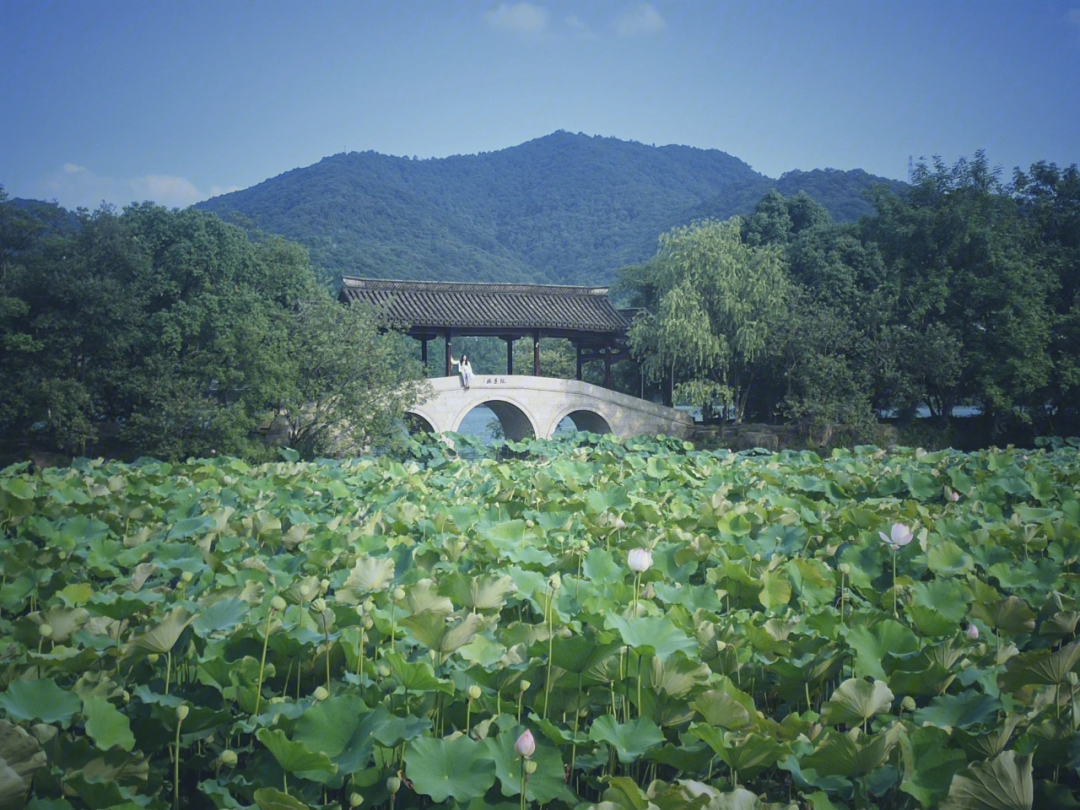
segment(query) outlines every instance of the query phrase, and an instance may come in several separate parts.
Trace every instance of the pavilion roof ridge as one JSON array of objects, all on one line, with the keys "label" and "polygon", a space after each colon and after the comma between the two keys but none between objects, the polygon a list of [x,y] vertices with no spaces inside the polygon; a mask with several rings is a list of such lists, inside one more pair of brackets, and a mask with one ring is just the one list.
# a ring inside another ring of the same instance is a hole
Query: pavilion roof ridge
[{"label": "pavilion roof ridge", "polygon": [[528,295],[589,296],[606,296],[609,292],[609,286],[543,284],[498,282],[466,282],[365,278],[342,276],[343,287],[386,292],[419,292],[464,294],[482,293]]}]

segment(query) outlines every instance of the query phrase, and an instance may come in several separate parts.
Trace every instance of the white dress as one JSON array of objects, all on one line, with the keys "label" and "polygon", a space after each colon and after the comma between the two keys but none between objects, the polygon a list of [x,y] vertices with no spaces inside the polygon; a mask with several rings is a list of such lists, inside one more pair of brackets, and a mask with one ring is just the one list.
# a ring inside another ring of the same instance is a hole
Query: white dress
[{"label": "white dress", "polygon": [[470,362],[466,360],[451,360],[452,364],[457,365],[460,371],[463,387],[468,388],[471,386],[473,375],[472,367]]}]

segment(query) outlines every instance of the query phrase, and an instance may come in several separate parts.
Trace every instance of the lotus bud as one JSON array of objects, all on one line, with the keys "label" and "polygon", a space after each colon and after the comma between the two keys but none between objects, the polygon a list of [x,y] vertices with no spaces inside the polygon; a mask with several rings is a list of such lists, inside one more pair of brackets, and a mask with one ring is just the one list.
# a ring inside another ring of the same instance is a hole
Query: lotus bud
[{"label": "lotus bud", "polygon": [[532,775],[537,770],[538,764],[537,762],[532,760],[528,760],[524,766],[525,773],[528,775]]},{"label": "lotus bud", "polygon": [[273,705],[284,703],[287,699],[283,696],[274,696],[269,699],[269,703]]},{"label": "lotus bud", "polygon": [[363,622],[363,626],[364,630],[370,630],[373,626],[373,621],[370,617],[366,617]]},{"label": "lotus bud", "polygon": [[760,553],[757,553],[753,555],[752,560],[755,562],[760,562],[762,558]]},{"label": "lotus bud", "polygon": [[536,749],[535,740],[530,730],[525,730],[519,737],[515,743],[514,748],[516,753],[521,757],[528,758],[532,756]]},{"label": "lotus bud", "polygon": [[527,680],[523,680],[519,682],[519,691],[523,693],[527,691],[531,687],[531,683]]},{"label": "lotus bud", "polygon": [[357,605],[354,609],[358,617],[362,619],[364,617],[365,613],[364,609],[362,605]]},{"label": "lotus bud", "polygon": [[271,602],[271,609],[278,612],[284,611],[288,605],[280,595],[272,597]]},{"label": "lotus bud", "polygon": [[550,588],[554,591],[558,591],[561,587],[562,582],[561,577],[557,572],[549,578],[548,583]]},{"label": "lotus bud", "polygon": [[651,567],[653,561],[651,551],[641,548],[630,550],[628,557],[628,568],[636,573],[643,573]]},{"label": "lotus bud", "polygon": [[363,610],[366,612],[371,612],[374,607],[374,602],[372,598],[368,597],[362,604]]},{"label": "lotus bud", "polygon": [[53,627],[49,624],[42,624],[39,628],[39,633],[42,638],[50,638],[53,634]]},{"label": "lotus bud", "polygon": [[386,788],[389,794],[393,797],[399,791],[401,784],[401,779],[397,776],[389,776],[386,781]]},{"label": "lotus bud", "polygon": [[973,641],[978,639],[980,634],[977,626],[973,624],[969,624],[965,631],[965,634],[968,639]]},{"label": "lotus bud", "polygon": [[902,708],[906,711],[911,712],[915,711],[916,707],[916,703],[913,697],[909,696],[905,696],[901,703]]},{"label": "lotus bud", "polygon": [[330,580],[324,577],[320,582],[320,587],[323,592],[326,592],[329,588]]},{"label": "lotus bud", "polygon": [[122,701],[126,706],[130,701],[130,693],[126,690],[122,690],[121,697]]},{"label": "lotus bud", "polygon": [[386,678],[390,676],[391,672],[389,667],[385,665],[380,664],[377,669],[377,673],[380,678]]},{"label": "lotus bud", "polygon": [[393,590],[393,598],[396,603],[406,598],[406,593],[404,589],[400,587]]},{"label": "lotus bud", "polygon": [[477,684],[473,684],[468,687],[468,695],[471,700],[475,700],[479,699],[482,695],[482,690]]},{"label": "lotus bud", "polygon": [[958,502],[960,498],[959,492],[955,491],[951,491],[949,495],[950,500],[954,502]]},{"label": "lotus bud", "polygon": [[535,527],[535,522],[531,519],[527,519],[526,522],[526,528],[531,529]]},{"label": "lotus bud", "polygon": [[318,613],[325,613],[327,606],[326,601],[321,597],[314,600],[312,604],[313,609]]},{"label": "lotus bud", "polygon": [[363,797],[359,794],[355,792],[349,795],[349,805],[354,808],[360,806],[363,802]]},{"label": "lotus bud", "polygon": [[151,653],[147,655],[147,661],[151,664],[156,664],[160,657],[160,655],[156,653]]},{"label": "lotus bud", "polygon": [[222,764],[229,767],[237,765],[238,760],[238,756],[233,750],[226,750],[221,753],[219,759]]},{"label": "lotus bud", "polygon": [[838,569],[842,575],[846,576],[850,574],[850,565],[846,563],[841,563],[838,567]]},{"label": "lotus bud", "polygon": [[185,704],[181,704],[183,705],[178,706],[175,711],[178,722],[183,722],[189,714],[190,708]]},{"label": "lotus bud", "polygon": [[318,686],[314,691],[313,695],[314,699],[318,702],[325,701],[330,695],[326,688],[322,686]]}]

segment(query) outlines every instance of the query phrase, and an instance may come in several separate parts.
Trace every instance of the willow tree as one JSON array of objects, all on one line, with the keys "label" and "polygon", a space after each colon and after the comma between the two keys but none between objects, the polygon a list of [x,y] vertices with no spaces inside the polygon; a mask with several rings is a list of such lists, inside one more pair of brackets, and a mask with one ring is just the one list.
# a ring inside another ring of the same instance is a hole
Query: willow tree
[{"label": "willow tree", "polygon": [[659,252],[645,268],[634,268],[632,277],[624,277],[624,283],[637,289],[650,313],[636,318],[629,335],[631,351],[649,381],[673,384],[675,400],[701,407],[706,416],[718,413],[741,421],[756,375],[768,353],[770,332],[785,313],[790,290],[781,248],[773,245],[747,246],[741,239],[741,220],[734,218],[723,222],[710,220],[676,228],[660,237]]}]

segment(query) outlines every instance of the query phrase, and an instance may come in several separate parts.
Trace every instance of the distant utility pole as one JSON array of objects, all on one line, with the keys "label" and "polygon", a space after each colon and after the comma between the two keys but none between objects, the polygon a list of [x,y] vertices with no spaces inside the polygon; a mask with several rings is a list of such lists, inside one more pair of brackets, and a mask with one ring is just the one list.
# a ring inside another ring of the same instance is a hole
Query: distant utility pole
[{"label": "distant utility pole", "polygon": [[912,155],[909,154],[908,163],[907,179],[909,184],[912,183],[914,170],[913,159]]}]

